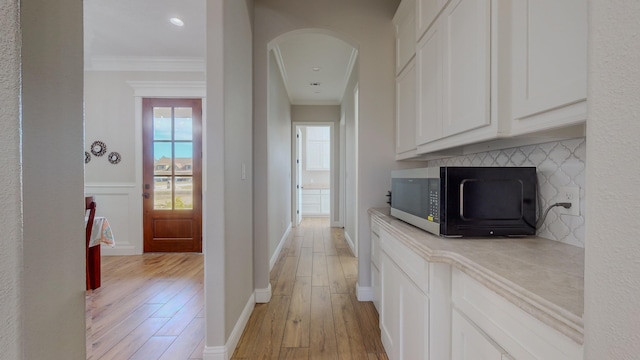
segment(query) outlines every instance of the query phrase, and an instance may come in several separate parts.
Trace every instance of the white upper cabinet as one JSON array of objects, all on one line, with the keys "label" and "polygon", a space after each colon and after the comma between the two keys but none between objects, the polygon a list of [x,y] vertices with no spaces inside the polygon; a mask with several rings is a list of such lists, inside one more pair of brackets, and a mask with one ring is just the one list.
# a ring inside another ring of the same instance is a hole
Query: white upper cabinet
[{"label": "white upper cabinet", "polygon": [[[586,82],[587,0],[402,0],[394,19],[397,31],[397,110],[396,159],[432,159],[444,156],[540,143],[548,141],[584,136],[584,124],[586,120]],[[415,49],[415,95],[410,93],[411,83],[409,78]],[[412,40],[408,30],[413,25],[416,31]],[[410,117],[415,117],[415,128],[411,128]],[[409,106],[415,100],[415,115]],[[415,20],[409,18],[414,5]],[[412,129],[416,132],[414,138],[407,135]]]},{"label": "white upper cabinet", "polygon": [[491,0],[452,0],[418,43],[417,47],[418,111],[416,123],[416,134],[417,154],[441,150],[475,141],[496,137],[497,125],[492,123],[491,104],[491,44],[492,40],[491,23]]},{"label": "white upper cabinet", "polygon": [[425,33],[434,21],[439,13],[446,4],[448,0],[417,0],[417,13],[418,15],[416,33],[416,39],[420,39]]},{"label": "white upper cabinet", "polygon": [[415,0],[403,0],[400,5],[393,19],[396,31],[396,74],[399,74],[414,56],[415,54],[416,46]]},{"label": "white upper cabinet", "polygon": [[398,160],[403,158],[404,154],[409,153],[407,156],[411,156],[411,152],[415,150],[416,146],[416,74],[415,61],[414,58],[404,70],[396,79],[396,152]]},{"label": "white upper cabinet", "polygon": [[490,23],[491,15],[491,0],[453,0],[442,15],[444,40],[443,45],[443,102],[443,136],[448,136],[485,126],[490,125],[490,85],[491,73],[490,69],[491,31]]},{"label": "white upper cabinet", "polygon": [[587,71],[586,67],[587,41],[587,0],[519,0],[512,3],[512,133],[518,134],[580,123],[586,119],[586,83]]},{"label": "white upper cabinet", "polygon": [[440,19],[429,30],[426,35],[422,38],[418,44],[416,60],[417,60],[417,75],[418,81],[417,88],[418,92],[417,99],[417,113],[415,139],[416,145],[421,145],[438,139],[442,137],[442,82],[443,78],[442,63],[442,29]]}]

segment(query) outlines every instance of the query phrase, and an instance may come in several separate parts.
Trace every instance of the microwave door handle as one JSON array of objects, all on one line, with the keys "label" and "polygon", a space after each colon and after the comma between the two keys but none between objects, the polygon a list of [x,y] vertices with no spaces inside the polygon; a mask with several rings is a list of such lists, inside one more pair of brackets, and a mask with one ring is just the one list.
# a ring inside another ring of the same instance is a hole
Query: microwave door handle
[{"label": "microwave door handle", "polygon": [[459,187],[459,215],[462,220],[464,217],[464,203],[463,199],[464,187],[464,183],[461,183]]}]

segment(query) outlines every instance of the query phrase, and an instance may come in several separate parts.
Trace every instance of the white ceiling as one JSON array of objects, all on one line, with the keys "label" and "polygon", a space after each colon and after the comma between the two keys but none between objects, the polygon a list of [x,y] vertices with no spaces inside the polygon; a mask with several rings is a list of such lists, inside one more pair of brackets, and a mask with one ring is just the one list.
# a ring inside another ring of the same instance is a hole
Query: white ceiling
[{"label": "white ceiling", "polygon": [[[196,61],[203,64],[206,51],[205,31],[206,23],[206,0],[84,0],[85,64],[89,70],[93,65],[107,61],[118,64],[139,62],[145,60],[144,64],[160,61],[173,62]],[[339,104],[342,98],[348,77],[357,53],[351,46],[336,38],[322,34],[303,33],[286,36],[284,40],[278,43],[274,50],[279,56],[280,65],[285,74],[286,87],[292,104]],[[179,17],[186,24],[182,27],[177,27],[168,21],[173,17]],[[312,71],[313,67],[319,67],[321,71]],[[321,84],[315,87],[309,84],[313,82]],[[112,71],[118,67],[111,66]]]}]

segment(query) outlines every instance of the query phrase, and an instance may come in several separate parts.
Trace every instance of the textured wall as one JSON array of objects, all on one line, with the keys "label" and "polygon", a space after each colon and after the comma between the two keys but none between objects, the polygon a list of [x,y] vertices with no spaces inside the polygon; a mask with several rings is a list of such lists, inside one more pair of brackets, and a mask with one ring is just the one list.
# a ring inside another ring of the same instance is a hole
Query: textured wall
[{"label": "textured wall", "polygon": [[18,0],[0,0],[0,129],[0,151],[3,155],[3,160],[0,164],[0,205],[0,232],[2,239],[0,243],[0,305],[0,318],[2,322],[0,329],[0,353],[4,360],[22,359],[21,351],[22,337],[20,302],[21,295],[22,241],[20,143],[20,115],[19,111],[20,81],[20,33]]},{"label": "textured wall", "polygon": [[640,296],[640,220],[640,192],[637,187],[640,176],[640,142],[638,138],[640,131],[640,48],[639,44],[640,26],[640,2],[636,0],[590,0],[589,5],[590,22],[589,43],[587,155],[588,163],[586,180],[589,187],[589,198],[587,204],[588,221],[586,226],[585,267],[585,360],[615,359],[638,359],[640,352],[640,308],[637,303]]},{"label": "textured wall", "polygon": [[22,139],[23,183],[23,281],[22,306],[24,353],[24,359],[49,359],[53,360],[82,359],[86,358],[85,329],[85,258],[83,168],[83,59],[82,2],[74,0],[25,0],[20,2],[22,38]]},{"label": "textured wall", "polygon": [[584,248],[585,214],[585,180],[586,142],[584,138],[555,142],[516,148],[499,150],[440,160],[430,161],[428,166],[533,166],[537,168],[542,203],[541,212],[547,209],[549,205],[556,202],[561,186],[574,185],[580,186],[580,216],[561,215],[555,210],[551,210],[538,232],[538,236],[578,246]]}]

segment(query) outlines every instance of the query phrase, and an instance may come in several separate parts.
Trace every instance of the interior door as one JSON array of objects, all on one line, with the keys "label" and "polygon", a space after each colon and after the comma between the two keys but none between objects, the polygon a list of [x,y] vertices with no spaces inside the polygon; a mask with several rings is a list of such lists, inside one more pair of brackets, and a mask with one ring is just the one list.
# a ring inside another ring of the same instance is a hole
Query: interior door
[{"label": "interior door", "polygon": [[201,223],[202,212],[201,177],[202,172],[201,159],[201,121],[202,114],[201,99],[143,99],[143,190],[144,252],[202,252]]},{"label": "interior door", "polygon": [[300,225],[302,218],[302,158],[302,134],[300,128],[296,126],[296,200],[297,204],[296,215],[296,226]]}]

